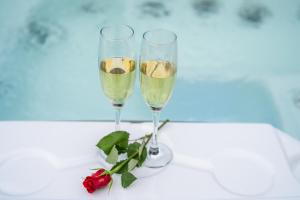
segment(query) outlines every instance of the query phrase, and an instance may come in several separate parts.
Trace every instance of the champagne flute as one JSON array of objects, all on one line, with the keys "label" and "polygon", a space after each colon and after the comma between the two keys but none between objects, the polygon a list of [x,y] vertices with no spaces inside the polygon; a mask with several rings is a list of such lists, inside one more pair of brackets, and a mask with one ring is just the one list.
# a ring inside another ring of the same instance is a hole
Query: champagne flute
[{"label": "champagne flute", "polygon": [[136,66],[134,47],[134,30],[130,26],[126,25],[112,25],[103,27],[100,31],[99,54],[98,61],[99,71],[101,82],[102,88],[106,96],[110,100],[112,104],[115,109],[115,129],[116,131],[120,130],[120,113],[126,99],[132,94],[135,80],[135,64]]},{"label": "champagne flute", "polygon": [[167,165],[172,160],[173,156],[171,149],[167,146],[158,142],[157,136],[159,119],[160,112],[170,98],[172,94],[177,68],[177,38],[176,34],[170,31],[161,29],[148,31],[143,34],[142,47],[140,57],[140,82],[142,95],[145,101],[152,111],[153,115],[153,125],[154,127],[151,141],[145,166],[152,168],[159,168]]}]

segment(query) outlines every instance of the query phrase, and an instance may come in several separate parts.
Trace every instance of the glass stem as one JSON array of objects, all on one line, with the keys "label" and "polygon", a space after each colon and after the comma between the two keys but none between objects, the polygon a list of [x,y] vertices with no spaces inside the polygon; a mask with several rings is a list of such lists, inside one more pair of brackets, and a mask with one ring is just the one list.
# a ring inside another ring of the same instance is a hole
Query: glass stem
[{"label": "glass stem", "polygon": [[159,149],[157,139],[158,130],[159,120],[160,111],[154,110],[153,111],[153,132],[150,146],[149,151],[150,157],[151,155],[155,155],[159,154]]},{"label": "glass stem", "polygon": [[115,106],[115,131],[119,131],[120,129],[120,121],[121,107],[117,106]]}]

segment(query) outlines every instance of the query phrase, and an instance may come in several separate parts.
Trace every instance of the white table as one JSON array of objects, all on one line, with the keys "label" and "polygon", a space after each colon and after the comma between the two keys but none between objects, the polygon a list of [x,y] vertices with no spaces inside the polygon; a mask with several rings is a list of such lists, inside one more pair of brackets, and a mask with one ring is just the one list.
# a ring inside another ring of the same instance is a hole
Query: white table
[{"label": "white table", "polygon": [[[127,189],[122,189],[119,182],[119,177],[115,176],[112,191],[100,190],[91,195],[86,192],[82,185],[83,178],[91,173],[89,169],[100,166],[109,167],[101,161],[99,152],[95,145],[103,135],[113,130],[113,123],[109,122],[26,122],[2,121],[0,125],[0,199],[114,199],[211,199],[300,199],[300,143],[279,130],[265,124],[169,123],[160,131],[160,139],[174,150],[174,160],[168,167],[145,178],[151,171],[144,169],[139,169],[135,172],[139,179]],[[124,129],[132,133],[133,137],[152,130],[151,123],[122,123]]]}]

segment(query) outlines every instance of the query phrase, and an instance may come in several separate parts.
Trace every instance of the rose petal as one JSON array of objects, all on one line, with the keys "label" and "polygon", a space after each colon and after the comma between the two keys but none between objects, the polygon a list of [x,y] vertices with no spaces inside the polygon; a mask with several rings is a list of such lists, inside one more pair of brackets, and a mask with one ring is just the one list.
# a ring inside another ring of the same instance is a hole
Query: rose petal
[{"label": "rose petal", "polygon": [[87,183],[87,184],[89,187],[93,187],[94,186],[94,182],[91,180],[90,179]]},{"label": "rose petal", "polygon": [[98,171],[92,174],[92,177],[96,177],[100,176],[104,171],[105,173],[105,169],[99,169]]},{"label": "rose petal", "polygon": [[89,193],[92,193],[96,190],[94,188],[86,188]]}]

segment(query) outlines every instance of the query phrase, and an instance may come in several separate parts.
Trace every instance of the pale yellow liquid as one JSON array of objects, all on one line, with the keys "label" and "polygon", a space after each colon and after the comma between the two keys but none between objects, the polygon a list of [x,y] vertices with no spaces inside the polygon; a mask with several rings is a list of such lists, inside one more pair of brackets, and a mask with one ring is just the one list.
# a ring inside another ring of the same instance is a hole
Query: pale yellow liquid
[{"label": "pale yellow liquid", "polygon": [[145,61],[140,64],[140,78],[142,95],[146,101],[152,108],[156,108],[160,109],[166,104],[170,97],[172,93],[173,88],[175,81],[176,69],[175,65],[169,62],[165,61],[159,61],[151,60],[149,61]]},{"label": "pale yellow liquid", "polygon": [[135,78],[135,62],[133,59],[124,57],[114,57],[112,58],[105,59],[100,62],[100,67],[99,67],[101,83],[104,92],[107,97],[115,104],[123,104],[127,97],[131,95],[133,90]]}]

